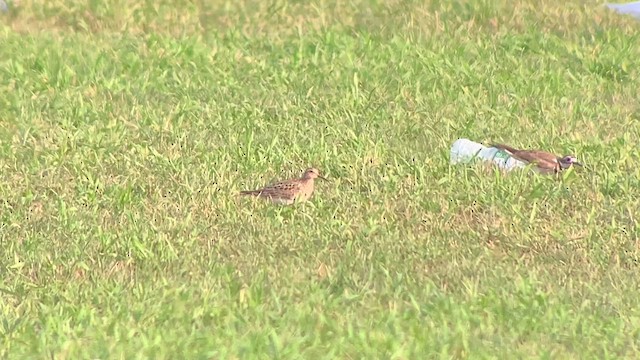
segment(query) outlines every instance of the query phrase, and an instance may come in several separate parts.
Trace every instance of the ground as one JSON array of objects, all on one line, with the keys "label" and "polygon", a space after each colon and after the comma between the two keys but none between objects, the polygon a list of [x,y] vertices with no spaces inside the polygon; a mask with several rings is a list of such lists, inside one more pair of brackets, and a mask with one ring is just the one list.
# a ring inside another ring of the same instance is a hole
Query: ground
[{"label": "ground", "polygon": [[[611,12],[595,1],[379,1],[375,0],[257,1],[13,1],[0,19],[0,357],[16,359],[250,359],[599,358],[637,358],[640,345],[639,208],[640,199],[639,116],[640,22]],[[587,166],[554,179],[520,171],[504,174],[482,165],[449,166],[449,147],[458,137],[575,155]],[[310,166],[318,167],[331,181],[319,183],[311,201],[286,208],[236,194],[300,173]]]}]

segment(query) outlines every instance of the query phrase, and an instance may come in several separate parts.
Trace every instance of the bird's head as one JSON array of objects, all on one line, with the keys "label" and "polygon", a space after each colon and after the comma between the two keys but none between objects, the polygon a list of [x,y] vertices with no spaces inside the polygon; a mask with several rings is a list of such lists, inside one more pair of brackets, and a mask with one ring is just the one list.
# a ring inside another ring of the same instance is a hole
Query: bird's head
[{"label": "bird's head", "polygon": [[566,169],[572,166],[572,165],[583,166],[582,163],[578,162],[577,158],[571,155],[566,155],[566,156],[559,158],[558,161],[560,165],[563,169]]},{"label": "bird's head", "polygon": [[314,179],[319,178],[323,180],[327,180],[327,179],[320,175],[319,170],[315,168],[308,168],[304,173],[302,177],[304,179]]}]

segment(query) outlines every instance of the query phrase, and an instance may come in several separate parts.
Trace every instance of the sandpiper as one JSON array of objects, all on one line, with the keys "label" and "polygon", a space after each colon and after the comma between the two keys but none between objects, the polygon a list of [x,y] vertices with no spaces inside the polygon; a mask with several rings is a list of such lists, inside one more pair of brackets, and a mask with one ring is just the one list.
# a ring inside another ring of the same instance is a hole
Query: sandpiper
[{"label": "sandpiper", "polygon": [[556,174],[574,165],[581,166],[583,165],[577,161],[577,158],[571,155],[567,155],[560,157],[548,152],[537,150],[519,150],[507,145],[501,144],[493,144],[490,146],[503,150],[516,159],[528,164],[530,163],[535,165],[538,171],[543,174]]},{"label": "sandpiper", "polygon": [[303,173],[302,177],[278,182],[260,189],[255,190],[241,191],[240,195],[251,195],[266,199],[278,204],[290,205],[296,202],[304,202],[310,198],[314,190],[314,182],[316,178],[327,180],[327,179],[321,176],[316,168],[309,168]]}]

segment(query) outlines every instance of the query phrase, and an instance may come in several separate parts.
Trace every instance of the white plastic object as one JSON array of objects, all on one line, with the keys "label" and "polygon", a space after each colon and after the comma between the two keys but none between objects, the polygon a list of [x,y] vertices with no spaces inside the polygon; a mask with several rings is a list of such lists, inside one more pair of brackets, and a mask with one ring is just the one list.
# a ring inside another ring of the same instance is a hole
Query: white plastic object
[{"label": "white plastic object", "polygon": [[609,8],[622,14],[630,15],[640,20],[640,1],[635,2],[619,4],[608,3],[604,4]]},{"label": "white plastic object", "polygon": [[452,145],[450,155],[450,164],[465,163],[469,163],[477,159],[482,161],[491,162],[500,168],[509,171],[518,168],[524,168],[526,164],[512,157],[506,152],[503,150],[492,147],[487,147],[481,144],[472,141],[468,139],[457,139]]}]

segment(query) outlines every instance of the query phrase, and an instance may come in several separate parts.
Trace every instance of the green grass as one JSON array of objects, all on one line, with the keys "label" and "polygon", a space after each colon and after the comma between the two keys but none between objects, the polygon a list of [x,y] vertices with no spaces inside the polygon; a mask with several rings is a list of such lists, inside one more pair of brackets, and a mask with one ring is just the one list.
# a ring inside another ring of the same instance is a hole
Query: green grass
[{"label": "green grass", "polygon": [[[229,1],[225,2],[145,1],[15,0],[0,18],[0,357],[15,359],[259,359],[594,358],[637,358],[640,346],[640,213],[639,22],[604,10],[597,2],[519,1]],[[588,167],[556,179],[516,171],[505,176],[480,166],[449,166],[449,145],[459,137],[576,154]],[[320,168],[332,181],[319,183],[311,202],[282,208],[236,196],[237,192],[301,173],[308,165]]]}]

